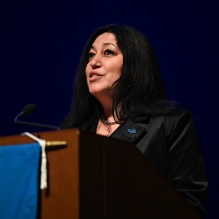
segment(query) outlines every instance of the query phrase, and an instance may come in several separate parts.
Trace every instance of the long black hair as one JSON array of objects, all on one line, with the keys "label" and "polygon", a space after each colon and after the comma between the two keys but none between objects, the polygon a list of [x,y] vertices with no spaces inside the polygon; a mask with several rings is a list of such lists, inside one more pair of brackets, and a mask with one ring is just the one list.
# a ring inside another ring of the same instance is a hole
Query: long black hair
[{"label": "long black hair", "polygon": [[102,107],[95,97],[90,94],[88,88],[86,78],[85,69],[89,59],[88,54],[93,43],[98,36],[106,32],[114,34],[116,38],[117,44],[123,55],[123,65],[121,75],[121,77],[113,84],[112,91],[113,100],[112,113],[118,123],[125,121],[126,119],[144,115],[151,115],[166,114],[172,112],[177,107],[168,99],[158,61],[153,48],[151,44],[144,34],[138,30],[132,27],[112,24],[98,28],[93,34],[92,34],[86,45],[81,57],[74,82],[72,106],[61,128],[68,128],[75,127],[84,129],[88,129],[99,119],[103,112]]}]

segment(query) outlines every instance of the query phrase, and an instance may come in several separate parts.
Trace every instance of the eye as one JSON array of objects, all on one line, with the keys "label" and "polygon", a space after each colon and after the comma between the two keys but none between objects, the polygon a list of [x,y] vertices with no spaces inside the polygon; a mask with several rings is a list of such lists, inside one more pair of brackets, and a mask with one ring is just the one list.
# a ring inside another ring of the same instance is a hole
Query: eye
[{"label": "eye", "polygon": [[110,50],[111,49],[106,49],[104,52],[105,55],[114,55],[115,54],[114,51]]},{"label": "eye", "polygon": [[88,55],[89,60],[90,59],[95,56],[95,53],[93,52],[89,52]]}]

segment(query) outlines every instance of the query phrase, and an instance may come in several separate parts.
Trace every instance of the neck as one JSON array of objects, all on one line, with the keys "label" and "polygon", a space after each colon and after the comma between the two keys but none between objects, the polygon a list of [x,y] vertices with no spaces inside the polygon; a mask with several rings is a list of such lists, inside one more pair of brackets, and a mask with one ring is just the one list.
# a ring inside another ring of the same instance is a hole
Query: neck
[{"label": "neck", "polygon": [[120,124],[115,122],[114,119],[109,121],[105,120],[107,119],[100,118],[100,119],[97,126],[96,133],[102,135],[106,136],[110,136],[110,134],[112,134],[120,125]]}]

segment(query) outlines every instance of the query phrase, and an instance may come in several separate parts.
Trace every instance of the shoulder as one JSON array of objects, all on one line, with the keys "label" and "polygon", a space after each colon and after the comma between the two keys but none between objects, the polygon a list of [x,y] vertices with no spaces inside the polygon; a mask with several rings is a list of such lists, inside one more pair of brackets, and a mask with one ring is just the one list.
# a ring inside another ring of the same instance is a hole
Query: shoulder
[{"label": "shoulder", "polygon": [[165,129],[166,134],[169,135],[173,133],[175,131],[181,131],[187,127],[194,127],[193,115],[192,115],[191,111],[187,110],[181,110],[173,112],[165,115],[153,116],[150,117],[150,122],[149,122],[151,127],[155,126],[159,126],[161,128]]},{"label": "shoulder", "polygon": [[154,122],[158,122],[159,121],[166,124],[171,124],[173,125],[179,121],[185,121],[192,120],[193,118],[191,111],[187,110],[179,110],[181,111],[177,111],[170,113],[162,115],[151,115],[150,117],[150,121]]},{"label": "shoulder", "polygon": [[165,114],[161,114],[157,115],[158,114],[150,115],[145,115],[136,117],[128,120],[128,123],[131,123],[144,125],[148,128],[152,128],[153,126],[157,127],[161,127],[172,128],[172,129],[177,125],[184,125],[188,123],[193,123],[193,117],[191,111],[182,109],[184,110],[179,110],[169,113]]}]

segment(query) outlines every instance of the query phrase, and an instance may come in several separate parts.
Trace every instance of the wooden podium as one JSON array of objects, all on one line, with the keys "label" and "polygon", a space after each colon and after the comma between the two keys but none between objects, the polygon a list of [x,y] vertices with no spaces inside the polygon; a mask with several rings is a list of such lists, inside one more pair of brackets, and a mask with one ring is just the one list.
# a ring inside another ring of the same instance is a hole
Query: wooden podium
[{"label": "wooden podium", "polygon": [[[38,218],[43,219],[137,219],[141,219],[145,218],[152,219],[196,219],[201,218],[168,183],[159,174],[150,163],[133,144],[118,140],[75,129],[70,130],[52,131],[37,133],[33,133],[36,137],[50,141],[66,141],[66,146],[54,147],[47,147],[48,177],[49,180],[47,189],[40,192]],[[24,144],[33,142],[33,140],[27,136],[19,135],[0,137],[0,145]]]}]

